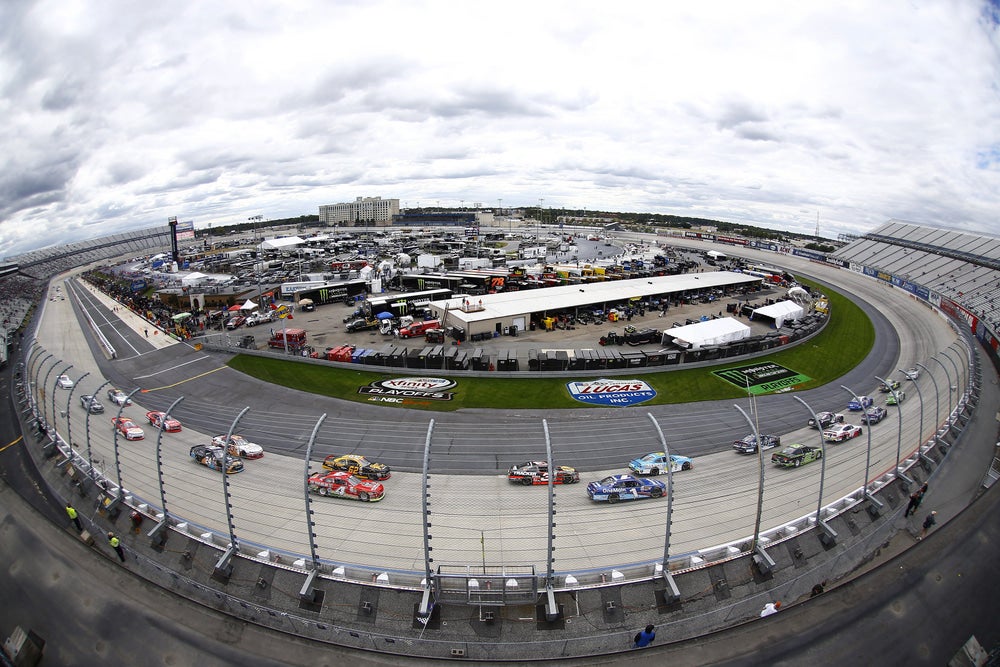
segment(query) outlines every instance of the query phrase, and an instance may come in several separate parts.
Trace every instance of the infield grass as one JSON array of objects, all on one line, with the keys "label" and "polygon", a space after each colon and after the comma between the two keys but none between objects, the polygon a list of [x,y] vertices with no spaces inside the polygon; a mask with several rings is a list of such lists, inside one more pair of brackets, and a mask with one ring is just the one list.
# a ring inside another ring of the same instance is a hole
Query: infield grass
[{"label": "infield grass", "polygon": [[[826,384],[845,374],[868,355],[874,343],[874,327],[862,310],[844,295],[824,288],[829,300],[831,317],[823,331],[809,341],[753,359],[753,363],[771,361],[812,379],[795,389],[809,389]],[[575,379],[599,379],[600,371],[588,378],[546,377],[517,378],[459,377],[452,401],[410,401],[403,407],[441,411],[452,411],[464,408],[549,409],[593,408],[571,398],[565,384]],[[360,386],[399,375],[393,371],[377,372],[339,368],[278,358],[237,355],[227,363],[231,368],[273,384],[352,401],[368,403],[368,396],[357,393]],[[747,365],[748,360],[722,361],[715,365],[693,368],[675,367],[671,370],[637,373],[636,377],[645,381],[656,390],[657,396],[641,405],[651,405],[740,398],[745,395],[745,391],[715,376],[712,371]],[[393,404],[379,403],[387,408]]]}]

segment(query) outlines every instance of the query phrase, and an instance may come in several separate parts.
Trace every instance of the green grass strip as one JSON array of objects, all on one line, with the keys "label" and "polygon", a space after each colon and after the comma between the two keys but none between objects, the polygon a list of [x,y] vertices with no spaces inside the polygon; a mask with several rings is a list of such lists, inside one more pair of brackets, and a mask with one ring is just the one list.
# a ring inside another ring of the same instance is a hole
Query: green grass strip
[{"label": "green grass strip", "polygon": [[[759,357],[753,361],[771,361],[813,379],[796,389],[808,389],[824,385],[847,373],[868,355],[874,343],[874,326],[861,309],[844,295],[824,289],[829,299],[831,318],[822,332],[809,341]],[[545,409],[586,409],[590,407],[571,398],[565,384],[573,378],[560,377],[554,376],[523,378],[458,377],[452,401],[407,402],[405,408],[441,411],[452,411],[465,408]],[[358,389],[374,381],[400,376],[397,372],[374,372],[366,365],[362,371],[276,358],[236,355],[227,363],[231,368],[273,384],[350,401],[368,402],[368,397],[358,394]],[[671,370],[635,373],[657,390],[657,396],[641,405],[652,405],[741,398],[746,392],[713,375],[711,371],[733,366],[743,366],[749,362],[742,360],[721,360],[718,364],[697,368],[675,367]],[[585,379],[598,379],[602,373],[596,372]]]}]

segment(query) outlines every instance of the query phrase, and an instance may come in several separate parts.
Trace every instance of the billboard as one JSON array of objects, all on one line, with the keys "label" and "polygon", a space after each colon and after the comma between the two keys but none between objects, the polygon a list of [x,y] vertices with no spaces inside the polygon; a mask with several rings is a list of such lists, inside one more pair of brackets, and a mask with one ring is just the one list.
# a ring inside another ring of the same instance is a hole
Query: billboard
[{"label": "billboard", "polygon": [[176,240],[187,240],[195,238],[194,225],[193,221],[185,221],[181,222],[178,222],[176,228]]}]

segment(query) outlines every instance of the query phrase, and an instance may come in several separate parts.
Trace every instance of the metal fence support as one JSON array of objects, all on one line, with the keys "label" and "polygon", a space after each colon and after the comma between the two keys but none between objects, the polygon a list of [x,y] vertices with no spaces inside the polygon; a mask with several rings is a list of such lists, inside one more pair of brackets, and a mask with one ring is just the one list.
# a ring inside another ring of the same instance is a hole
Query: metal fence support
[{"label": "metal fence support", "polygon": [[185,398],[181,396],[170,405],[165,413],[158,429],[155,452],[157,475],[161,505],[163,516],[147,534],[151,539],[154,548],[161,548],[165,545],[168,534],[167,528],[169,524],[169,515],[167,507],[162,465],[162,436],[167,422],[176,407]]},{"label": "metal fence support", "polygon": [[422,492],[421,507],[423,527],[424,569],[423,591],[417,614],[418,618],[427,619],[433,611],[434,602],[431,600],[435,593],[435,580],[431,568],[432,558],[430,554],[432,548],[429,543],[432,536],[429,531],[432,525],[430,521],[429,499],[430,495],[429,471],[430,451],[435,420],[431,419],[428,426],[425,442],[422,466]]},{"label": "metal fence support", "polygon": [[547,494],[548,503],[547,514],[548,525],[547,530],[546,575],[545,591],[546,597],[546,621],[551,622],[557,621],[560,615],[558,606],[555,599],[554,588],[553,564],[554,560],[553,553],[554,548],[553,544],[555,523],[554,518],[554,482],[557,469],[552,453],[551,440],[547,420],[543,419],[543,426],[545,438],[548,469]]},{"label": "metal fence support", "polygon": [[[878,376],[873,376],[884,386],[888,388],[896,403],[898,420],[896,460],[894,470],[894,475],[902,482],[901,486],[904,493],[909,491],[910,486],[914,484],[913,480],[900,471],[901,445],[902,411],[900,397],[899,393],[884,379]],[[871,423],[867,424],[870,432]]]},{"label": "metal fence support", "polygon": [[224,581],[230,578],[233,568],[231,560],[234,555],[239,553],[239,544],[235,533],[230,496],[228,473],[229,460],[228,447],[230,441],[238,423],[250,409],[247,405],[237,416],[231,424],[223,444],[222,463],[222,468],[221,472],[224,498],[224,505],[229,533],[229,546],[217,562],[214,568],[213,576]]},{"label": "metal fence support", "polygon": [[758,428],[743,409],[734,403],[734,407],[740,412],[750,426],[755,439],[759,465],[759,474],[757,508],[754,532],[751,545],[751,550],[754,554],[753,561],[762,576],[770,576],[775,565],[773,560],[759,542],[762,513],[764,478],[764,466],[763,449]]},{"label": "metal fence support", "polygon": [[311,507],[311,498],[309,486],[310,468],[312,453],[318,432],[328,414],[323,413],[315,424],[307,444],[304,462],[304,468],[303,489],[307,523],[307,533],[310,551],[311,565],[310,571],[304,583],[299,592],[299,598],[308,603],[315,603],[319,597],[317,591],[313,589],[313,582],[319,570],[320,564],[316,544],[315,522],[313,520],[314,512]]},{"label": "metal fence support", "polygon": [[[862,487],[864,497],[869,501],[868,512],[874,518],[878,516],[878,510],[883,507],[883,503],[870,494],[868,490],[872,441],[871,440],[871,429],[869,424],[866,424],[867,444],[864,482]],[[853,399],[860,401],[862,396],[845,386],[840,384],[840,387],[852,395]],[[868,409],[861,403],[862,412]]]},{"label": "metal fence support", "polygon": [[821,542],[825,547],[830,547],[835,544],[838,536],[837,532],[822,519],[822,505],[825,476],[825,465],[826,461],[825,442],[823,435],[823,428],[818,417],[811,407],[803,399],[798,396],[792,396],[808,410],[811,415],[817,430],[821,455],[820,459],[821,463],[820,481],[816,514],[816,524],[820,531],[818,534]]},{"label": "metal fence support", "polygon": [[669,567],[671,527],[672,523],[673,479],[673,467],[666,439],[658,422],[651,413],[646,413],[657,432],[657,435],[667,461],[667,512],[662,563],[662,574],[668,590],[664,592],[665,604],[674,604],[679,602],[681,598],[679,588],[674,580]]}]

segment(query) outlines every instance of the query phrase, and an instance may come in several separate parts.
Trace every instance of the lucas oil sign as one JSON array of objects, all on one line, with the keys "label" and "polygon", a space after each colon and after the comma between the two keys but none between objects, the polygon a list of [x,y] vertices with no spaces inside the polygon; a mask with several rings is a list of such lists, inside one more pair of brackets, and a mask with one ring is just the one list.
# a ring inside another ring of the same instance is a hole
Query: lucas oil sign
[{"label": "lucas oil sign", "polygon": [[656,396],[656,391],[644,381],[635,379],[601,379],[589,381],[568,383],[567,387],[571,397],[581,402],[589,404],[616,407],[625,407],[648,401]]},{"label": "lucas oil sign", "polygon": [[411,400],[451,401],[454,393],[446,391],[456,386],[456,382],[443,378],[421,377],[401,377],[373,382],[369,385],[358,389],[359,394],[368,395],[370,401],[384,403],[404,404]]}]

